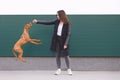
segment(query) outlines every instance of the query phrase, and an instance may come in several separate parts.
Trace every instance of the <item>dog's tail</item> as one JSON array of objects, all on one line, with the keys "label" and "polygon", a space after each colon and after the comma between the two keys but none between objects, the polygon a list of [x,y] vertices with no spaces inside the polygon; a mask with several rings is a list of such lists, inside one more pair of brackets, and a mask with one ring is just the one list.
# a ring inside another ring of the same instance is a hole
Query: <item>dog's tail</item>
[{"label": "dog's tail", "polygon": [[12,52],[16,59],[17,61],[18,59],[18,57],[14,49],[12,49]]}]

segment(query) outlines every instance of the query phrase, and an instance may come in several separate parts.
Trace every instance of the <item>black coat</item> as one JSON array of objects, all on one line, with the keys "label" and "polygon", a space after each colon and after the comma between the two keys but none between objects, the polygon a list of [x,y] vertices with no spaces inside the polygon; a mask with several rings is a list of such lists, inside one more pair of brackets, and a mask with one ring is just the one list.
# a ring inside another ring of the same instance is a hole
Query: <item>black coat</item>
[{"label": "black coat", "polygon": [[[54,25],[54,30],[52,38],[51,45],[50,49],[53,51],[56,51],[56,44],[57,32],[58,26],[60,22],[59,20],[48,21],[38,20],[37,23],[38,24],[53,25]],[[70,46],[67,44],[69,44],[70,30],[71,29],[69,24],[63,24],[62,33],[61,32],[62,36],[61,34],[62,42],[62,47],[64,47],[64,45]],[[68,50],[68,49],[69,48],[65,49]],[[64,48],[63,49],[64,51]]]}]

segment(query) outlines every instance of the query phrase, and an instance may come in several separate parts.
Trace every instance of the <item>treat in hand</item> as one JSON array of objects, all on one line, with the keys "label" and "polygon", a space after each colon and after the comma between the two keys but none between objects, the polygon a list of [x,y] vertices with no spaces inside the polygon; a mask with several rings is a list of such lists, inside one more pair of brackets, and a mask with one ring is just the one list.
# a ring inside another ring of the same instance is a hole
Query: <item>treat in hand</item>
[{"label": "treat in hand", "polygon": [[35,19],[33,19],[32,23],[37,23],[37,20]]}]

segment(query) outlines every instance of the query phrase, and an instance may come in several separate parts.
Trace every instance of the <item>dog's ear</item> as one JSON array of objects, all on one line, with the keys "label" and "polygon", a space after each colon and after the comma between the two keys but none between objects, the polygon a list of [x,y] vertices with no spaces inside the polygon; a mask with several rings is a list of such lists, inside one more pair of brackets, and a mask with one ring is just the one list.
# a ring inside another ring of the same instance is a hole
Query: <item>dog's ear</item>
[{"label": "dog's ear", "polygon": [[28,26],[32,26],[32,23],[31,22],[26,25]]},{"label": "dog's ear", "polygon": [[31,22],[27,23],[32,26],[32,23]]},{"label": "dog's ear", "polygon": [[30,24],[26,24],[24,28],[27,29],[29,25]]}]

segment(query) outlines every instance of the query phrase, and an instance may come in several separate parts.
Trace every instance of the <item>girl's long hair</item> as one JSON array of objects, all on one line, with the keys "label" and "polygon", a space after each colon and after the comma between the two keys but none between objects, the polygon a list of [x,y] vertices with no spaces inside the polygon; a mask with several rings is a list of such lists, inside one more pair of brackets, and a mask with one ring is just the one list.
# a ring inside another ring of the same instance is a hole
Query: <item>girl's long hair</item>
[{"label": "girl's long hair", "polygon": [[57,11],[57,12],[60,20],[63,21],[64,24],[70,24],[68,17],[65,12],[64,10],[61,10]]}]

